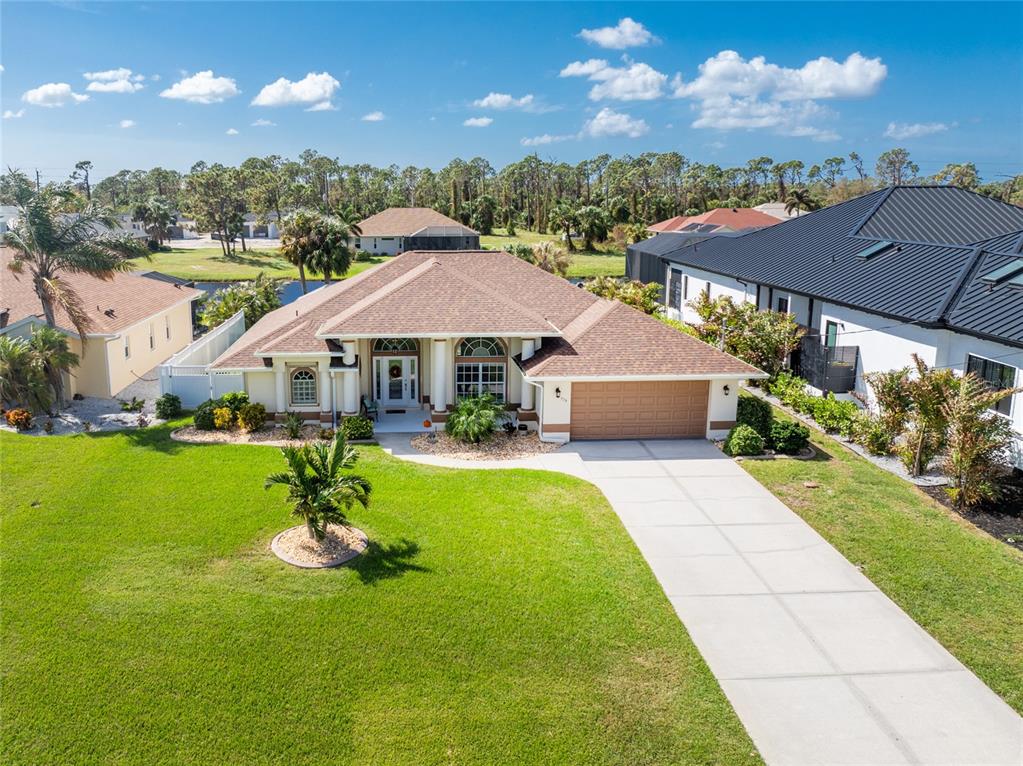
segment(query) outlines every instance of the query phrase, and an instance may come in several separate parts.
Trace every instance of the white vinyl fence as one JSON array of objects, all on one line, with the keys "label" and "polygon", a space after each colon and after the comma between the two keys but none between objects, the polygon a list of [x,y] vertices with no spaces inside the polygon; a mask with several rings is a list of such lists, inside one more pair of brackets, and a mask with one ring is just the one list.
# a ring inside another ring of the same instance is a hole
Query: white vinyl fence
[{"label": "white vinyl fence", "polygon": [[208,370],[208,365],[220,356],[241,337],[245,330],[244,313],[240,311],[229,319],[176,354],[160,366],[160,380],[161,394],[172,393],[180,397],[184,407],[191,408],[211,398],[217,398],[226,393],[243,390],[244,383],[242,374],[214,374]]}]

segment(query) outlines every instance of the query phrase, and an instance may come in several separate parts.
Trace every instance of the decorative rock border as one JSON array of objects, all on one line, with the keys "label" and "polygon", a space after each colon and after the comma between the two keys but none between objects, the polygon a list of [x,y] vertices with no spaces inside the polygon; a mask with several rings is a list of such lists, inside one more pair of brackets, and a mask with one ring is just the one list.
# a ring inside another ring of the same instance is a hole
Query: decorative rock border
[{"label": "decorative rock border", "polygon": [[270,546],[273,553],[283,561],[298,568],[307,569],[321,569],[338,567],[362,554],[368,546],[368,538],[362,530],[354,527],[347,527],[361,539],[355,547],[351,548],[330,561],[319,563],[300,561],[291,557],[280,548],[279,541],[286,533],[296,529],[304,529],[306,525],[297,525],[279,532],[272,540]]},{"label": "decorative rock border", "polygon": [[743,456],[732,456],[736,461],[753,460],[812,460],[817,457],[817,452],[812,446],[808,446],[806,451],[799,454],[793,455],[778,453],[767,453],[759,455]]},{"label": "decorative rock border", "polygon": [[[211,438],[189,438],[188,431],[193,426],[184,426],[171,432],[170,438],[175,441],[183,443],[199,445],[221,444],[267,446],[274,447],[297,446],[314,443],[320,440],[314,438],[293,440],[289,439],[250,439],[250,434],[237,431],[210,431],[201,433],[211,434]],[[374,438],[369,439],[347,440],[347,444],[376,446],[380,443]],[[268,429],[255,432],[261,435],[273,434],[272,430]]]}]

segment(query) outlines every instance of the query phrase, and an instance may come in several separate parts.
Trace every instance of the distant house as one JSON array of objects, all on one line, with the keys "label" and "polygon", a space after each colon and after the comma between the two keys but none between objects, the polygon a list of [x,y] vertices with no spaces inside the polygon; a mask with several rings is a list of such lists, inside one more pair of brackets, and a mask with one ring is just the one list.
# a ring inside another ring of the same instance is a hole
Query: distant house
[{"label": "distant house", "polygon": [[254,214],[249,213],[244,215],[243,226],[243,231],[242,235],[247,239],[278,239],[280,236],[276,214],[271,214],[267,216],[265,222],[260,222],[260,218]]},{"label": "distant house", "polygon": [[[67,393],[99,397],[116,396],[119,392],[191,342],[193,337],[192,303],[204,294],[201,290],[131,273],[119,273],[106,280],[83,274],[61,274],[61,280],[77,293],[89,315],[92,327],[83,339],[79,336],[67,315],[57,309],[56,326],[68,336],[71,348],[80,358],[81,364],[72,370],[67,385]],[[0,248],[0,335],[28,338],[34,326],[45,324],[42,307],[28,274],[15,275],[8,268],[14,253],[8,248]]]},{"label": "distant house", "polygon": [[[792,313],[808,332],[792,366],[817,389],[873,396],[863,375],[905,367],[917,353],[927,364],[974,372],[998,389],[1023,385],[1023,208],[954,187],[897,185],[819,211],[804,214],[768,228],[730,236],[715,236],[698,243],[657,243],[665,234],[629,247],[630,258],[661,274],[669,316],[689,322],[699,321],[688,303],[701,293],[754,303],[760,308]],[[1021,436],[1015,464],[1023,469],[1023,393],[1004,399],[994,408]]]},{"label": "distant house", "polygon": [[18,219],[19,215],[19,211],[17,207],[12,205],[2,205],[0,208],[0,235],[5,233],[14,226]]},{"label": "distant house", "polygon": [[749,208],[718,208],[699,215],[691,216],[677,216],[651,225],[647,229],[653,233],[672,232],[684,232],[700,234],[743,231],[771,226],[778,223],[778,218],[765,212]]},{"label": "distant house", "polygon": [[361,236],[357,237],[355,247],[373,255],[395,255],[408,251],[471,250],[480,248],[480,240],[477,232],[430,208],[389,208],[359,222]]},{"label": "distant house", "polygon": [[781,220],[787,220],[798,216],[804,214],[796,208],[790,211],[786,210],[787,205],[783,202],[770,202],[755,206],[752,210],[756,210]]}]

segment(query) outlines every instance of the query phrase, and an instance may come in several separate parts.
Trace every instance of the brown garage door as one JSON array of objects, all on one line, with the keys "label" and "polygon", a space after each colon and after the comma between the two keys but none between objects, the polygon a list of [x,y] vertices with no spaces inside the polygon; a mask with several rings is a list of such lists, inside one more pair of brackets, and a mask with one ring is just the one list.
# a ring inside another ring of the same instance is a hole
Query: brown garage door
[{"label": "brown garage door", "polygon": [[706,436],[709,381],[641,381],[629,382],[573,383],[572,389],[570,438],[577,439],[680,438]]}]

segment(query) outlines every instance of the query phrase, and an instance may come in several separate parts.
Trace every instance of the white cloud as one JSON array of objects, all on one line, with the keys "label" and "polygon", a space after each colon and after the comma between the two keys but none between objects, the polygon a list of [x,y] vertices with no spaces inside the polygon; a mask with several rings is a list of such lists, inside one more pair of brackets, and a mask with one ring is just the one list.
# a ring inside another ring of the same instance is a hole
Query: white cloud
[{"label": "white cloud", "polygon": [[463,123],[464,126],[478,128],[487,127],[493,123],[493,119],[489,117],[474,117],[466,119]]},{"label": "white cloud", "polygon": [[591,59],[585,62],[575,61],[563,68],[560,73],[560,77],[584,76],[596,83],[589,92],[589,98],[595,101],[605,99],[627,101],[656,99],[664,95],[664,89],[668,81],[668,76],[643,63],[635,62],[623,56],[625,66],[619,67],[610,66],[607,61],[600,59]]},{"label": "white cloud", "polygon": [[3,73],[5,70],[6,69],[2,66],[4,65],[0,65],[0,73]]},{"label": "white cloud", "polygon": [[291,81],[283,77],[263,87],[251,103],[255,106],[274,107],[293,105],[308,105],[307,111],[326,111],[335,109],[331,101],[336,91],[341,87],[340,82],[327,72],[317,73],[310,72],[300,81]]},{"label": "white cloud", "polygon": [[252,127],[271,127],[276,126],[276,123],[266,119],[260,118],[251,123]]},{"label": "white cloud", "polygon": [[531,94],[527,94],[519,98],[515,98],[510,94],[491,92],[485,98],[474,100],[473,105],[477,107],[497,110],[516,109],[523,109],[530,108],[534,103],[534,96]]},{"label": "white cloud", "polygon": [[2,115],[3,119],[19,119],[24,116],[25,112],[24,108],[15,111],[11,110],[5,110]]},{"label": "white cloud", "polygon": [[947,131],[951,127],[955,127],[955,123],[947,124],[939,122],[925,123],[906,123],[890,122],[887,127],[884,133],[885,137],[901,140],[920,137],[933,134]]},{"label": "white cloud", "polygon": [[578,135],[559,135],[543,134],[543,135],[527,138],[520,139],[521,146],[537,146],[550,144],[578,138]]},{"label": "white cloud", "polygon": [[382,121],[386,119],[384,113],[381,111],[374,111],[364,115],[360,120],[367,122],[377,122]]},{"label": "white cloud", "polygon": [[194,75],[185,77],[161,92],[160,96],[165,98],[183,100],[194,103],[205,104],[220,103],[237,95],[241,92],[237,87],[235,80],[231,78],[214,76],[212,70],[199,71]]},{"label": "white cloud", "polygon": [[119,128],[126,129],[135,127],[137,124],[134,120],[130,119],[124,119],[119,122]]},{"label": "white cloud", "polygon": [[624,135],[633,138],[639,137],[649,132],[649,127],[644,120],[633,118],[627,114],[615,111],[606,107],[598,112],[593,118],[585,123],[582,130],[583,135],[593,137],[618,136]]},{"label": "white cloud", "polygon": [[88,91],[97,92],[120,93],[132,93],[143,88],[142,83],[145,79],[144,75],[134,73],[130,69],[122,67],[116,69],[94,72],[87,72],[83,74],[84,78],[90,81],[87,87]]},{"label": "white cloud", "polygon": [[233,128],[229,128],[229,129],[225,131],[225,134],[231,136],[238,135],[239,133],[238,129]]},{"label": "white cloud", "polygon": [[583,29],[578,35],[583,39],[604,48],[615,49],[622,49],[647,45],[658,41],[656,37],[640,23],[628,17],[619,20],[617,26],[592,29]]},{"label": "white cloud", "polygon": [[75,93],[68,83],[47,83],[22,93],[22,100],[31,105],[45,107],[61,107],[68,103],[79,103],[89,100],[89,95]]}]

